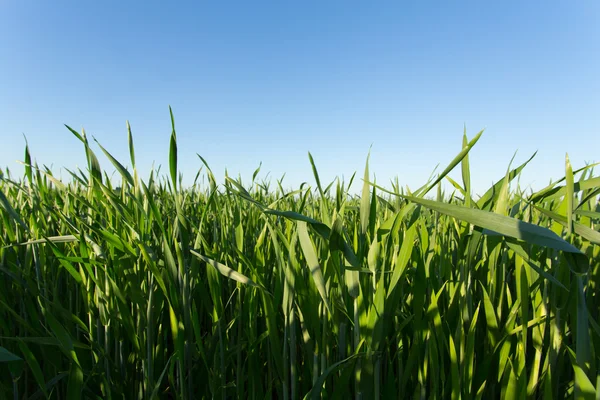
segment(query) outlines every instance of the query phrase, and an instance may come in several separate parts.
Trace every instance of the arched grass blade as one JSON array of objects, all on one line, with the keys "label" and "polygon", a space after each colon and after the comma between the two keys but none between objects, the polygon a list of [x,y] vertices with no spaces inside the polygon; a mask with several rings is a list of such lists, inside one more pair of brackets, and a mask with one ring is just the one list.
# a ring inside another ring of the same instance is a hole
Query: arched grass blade
[{"label": "arched grass blade", "polygon": [[344,359],[333,364],[326,369],[319,377],[315,383],[310,391],[305,395],[304,400],[316,400],[321,399],[321,392],[323,385],[326,380],[332,373],[344,368],[347,363],[357,358],[366,355],[358,352],[362,346],[362,342],[361,344],[357,349],[356,353]]},{"label": "arched grass blade", "polygon": [[481,210],[467,208],[459,205],[440,202],[409,196],[401,196],[412,202],[419,204],[433,210],[470,223],[480,227],[503,235],[522,240],[528,243],[563,251],[569,259],[571,269],[576,273],[586,273],[589,268],[589,263],[587,257],[578,249],[561,238],[549,229],[513,218]]},{"label": "arched grass blade", "polygon": [[[488,209],[490,204],[496,198],[497,198],[504,183],[506,177],[501,178],[494,185],[481,196],[477,202],[479,209]],[[514,169],[509,172],[508,177],[509,182],[513,180],[537,154],[536,151],[530,158],[518,167]]]},{"label": "arched grass blade", "polygon": [[4,209],[13,220],[17,223],[24,229],[27,231],[29,230],[28,226],[23,222],[20,216],[11,205],[8,199],[2,191],[0,189],[0,207]]},{"label": "arched grass blade", "polygon": [[5,246],[2,248],[6,248],[14,246],[21,246],[37,244],[46,243],[50,242],[53,243],[68,243],[73,242],[78,240],[76,236],[72,235],[63,235],[61,236],[51,236],[46,238],[27,241],[27,242],[18,243],[13,245]]},{"label": "arched grass blade", "polygon": [[[531,202],[537,203],[545,199],[552,199],[559,198],[565,195],[567,191],[566,186],[554,187],[558,182],[551,185],[547,188],[539,191],[532,195],[530,199]],[[573,187],[573,192],[577,192],[588,189],[594,189],[600,187],[600,177],[595,177],[582,181],[574,182]],[[574,174],[577,172],[573,172]]]},{"label": "arched grass blade", "polygon": [[414,194],[417,196],[423,196],[425,195],[451,172],[464,158],[478,141],[483,133],[483,129],[470,141],[463,148],[459,154],[453,159],[442,173],[431,183],[424,189],[419,191]]},{"label": "arched grass blade", "polygon": [[552,275],[546,271],[539,265],[530,258],[527,252],[524,248],[522,242],[513,241],[507,240],[506,243],[508,247],[520,256],[526,261],[526,264],[539,274],[549,281],[553,283],[563,289],[567,291],[569,290],[558,280]]},{"label": "arched grass blade", "polygon": [[[572,221],[573,230],[576,234],[581,236],[593,243],[600,244],[600,232],[581,224],[577,222]],[[538,206],[534,205],[535,208],[553,220],[568,228],[569,221],[568,217],[555,213],[551,211]]]},{"label": "arched grass blade", "polygon": [[84,130],[80,134],[76,131],[67,125],[65,125],[69,131],[79,139],[84,145],[86,153],[90,175],[90,180],[89,184],[93,186],[93,181],[92,177],[102,183],[102,170],[100,166],[99,162],[95,154],[91,149]]},{"label": "arched grass blade", "polygon": [[229,278],[235,281],[254,287],[260,288],[261,287],[249,278],[242,274],[232,269],[225,265],[205,256],[204,256],[193,250],[190,250],[191,254],[192,254],[215,268],[216,270],[224,276]]},{"label": "arched grass blade", "polygon": [[108,159],[109,159],[123,178],[129,185],[134,186],[134,179],[126,168],[107,151],[94,137],[94,140]]}]

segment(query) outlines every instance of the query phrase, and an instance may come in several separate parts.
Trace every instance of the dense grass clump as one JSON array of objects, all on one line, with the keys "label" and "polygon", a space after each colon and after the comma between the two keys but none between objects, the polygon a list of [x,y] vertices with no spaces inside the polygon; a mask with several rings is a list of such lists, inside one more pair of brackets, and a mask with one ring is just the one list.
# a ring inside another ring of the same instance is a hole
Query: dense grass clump
[{"label": "dense grass clump", "polygon": [[[173,124],[168,177],[138,178],[132,138],[129,130],[131,167],[127,168],[99,146],[123,179],[115,188],[97,161],[84,132],[71,131],[84,144],[89,170],[72,172],[72,182],[60,182],[49,171],[33,165],[26,147],[24,178],[14,180],[7,171],[0,179],[0,398],[105,399],[198,398],[280,399],[317,398],[453,398],[597,398],[599,387],[600,232],[600,178],[593,177],[590,165],[574,172],[567,158],[564,178],[536,193],[525,193],[510,185],[529,161],[511,170],[480,198],[471,197],[468,153],[481,135],[463,142],[463,150],[438,177],[412,193],[393,184],[389,190],[371,183],[366,165],[360,198],[349,195],[346,183],[337,180],[325,188],[310,157],[317,187],[286,191],[280,182],[243,182],[228,177],[219,186],[206,163],[201,174],[207,178],[207,187],[182,188],[177,169],[177,141]],[[441,192],[440,180],[449,180],[456,190],[449,197]],[[451,180],[447,174],[456,167],[462,168],[462,184]]]}]

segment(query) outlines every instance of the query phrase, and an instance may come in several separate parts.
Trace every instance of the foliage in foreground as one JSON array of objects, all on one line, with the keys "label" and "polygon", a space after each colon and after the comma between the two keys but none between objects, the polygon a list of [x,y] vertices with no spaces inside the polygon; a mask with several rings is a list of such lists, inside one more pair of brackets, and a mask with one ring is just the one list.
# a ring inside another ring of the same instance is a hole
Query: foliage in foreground
[{"label": "foliage in foreground", "polygon": [[[317,189],[304,186],[291,192],[254,179],[248,184],[229,178],[219,187],[203,158],[208,187],[182,188],[177,169],[177,142],[173,123],[168,178],[138,179],[131,130],[129,136],[132,171],[127,169],[100,146],[123,179],[116,189],[102,170],[84,132],[71,131],[84,144],[89,170],[72,172],[73,182],[60,183],[48,169],[33,165],[26,147],[24,177],[16,182],[6,173],[0,182],[0,398],[245,398],[453,398],[597,398],[599,389],[599,266],[600,178],[593,177],[590,166],[573,172],[567,157],[565,177],[535,194],[508,189],[529,161],[511,170],[480,198],[471,198],[468,153],[482,133],[469,141],[464,135],[462,151],[437,178],[411,193],[393,184],[389,191],[370,182],[367,163],[360,199],[350,196],[344,181],[322,186],[311,156]],[[442,195],[439,183],[445,178],[457,189],[452,196]],[[447,177],[456,166],[462,169],[462,185]]]}]

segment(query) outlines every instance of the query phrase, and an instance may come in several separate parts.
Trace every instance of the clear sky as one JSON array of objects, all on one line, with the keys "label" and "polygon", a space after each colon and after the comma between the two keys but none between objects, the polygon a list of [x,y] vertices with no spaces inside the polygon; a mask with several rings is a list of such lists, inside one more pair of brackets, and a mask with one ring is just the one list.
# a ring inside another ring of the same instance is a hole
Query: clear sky
[{"label": "clear sky", "polygon": [[[34,159],[61,175],[61,167],[86,168],[83,146],[62,124],[85,130],[125,164],[129,165],[125,121],[131,121],[140,173],[146,178],[153,160],[167,172],[170,129],[168,105],[174,108],[179,145],[179,166],[189,184],[202,164],[196,153],[204,157],[221,180],[225,169],[248,180],[262,160],[261,176],[280,177],[285,171],[287,187],[314,182],[307,152],[311,151],[324,181],[362,171],[371,144],[371,169],[380,184],[389,187],[392,176],[414,189],[425,182],[438,162],[442,169],[460,150],[464,123],[470,138],[483,128],[487,129],[471,155],[473,191],[479,194],[503,174],[517,149],[516,164],[540,150],[522,177],[522,185],[539,188],[564,175],[564,156],[567,151],[575,168],[600,160],[600,4],[597,0],[553,1],[442,1],[196,2],[171,4],[152,1],[32,1],[0,0],[0,165],[20,174],[26,135]],[[102,167],[113,172],[110,163],[98,153]],[[451,176],[460,181],[460,168]]]}]

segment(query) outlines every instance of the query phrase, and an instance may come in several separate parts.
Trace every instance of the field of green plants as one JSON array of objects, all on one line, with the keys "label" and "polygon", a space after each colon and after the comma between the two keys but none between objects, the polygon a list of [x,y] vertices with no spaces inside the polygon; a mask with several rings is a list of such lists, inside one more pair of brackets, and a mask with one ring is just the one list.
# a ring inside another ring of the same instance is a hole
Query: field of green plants
[{"label": "field of green plants", "polygon": [[[482,132],[470,139],[464,134],[461,153],[422,187],[412,191],[392,182],[388,188],[372,182],[367,163],[364,173],[347,181],[320,182],[316,162],[308,155],[316,186],[301,185],[296,191],[285,190],[282,181],[259,181],[256,170],[250,183],[228,177],[219,184],[204,159],[185,160],[203,165],[193,186],[183,187],[178,168],[175,123],[173,129],[170,141],[168,175],[154,171],[143,180],[136,169],[133,138],[128,124],[130,160],[115,160],[106,148],[69,128],[87,154],[88,169],[71,171],[69,181],[59,181],[48,168],[35,165],[26,147],[24,177],[13,177],[6,168],[0,175],[0,398],[13,399],[203,399],[318,399],[389,399],[600,398],[600,231],[600,178],[592,175],[593,164],[574,170],[566,156],[565,175],[541,191],[524,193],[515,182],[529,161],[509,168],[482,197],[471,197],[469,154]],[[92,147],[103,153],[121,178],[114,182],[100,165]],[[441,182],[449,183],[452,192],[442,191]],[[351,195],[353,187],[363,188],[360,196]],[[450,179],[451,170],[463,179]]]}]

